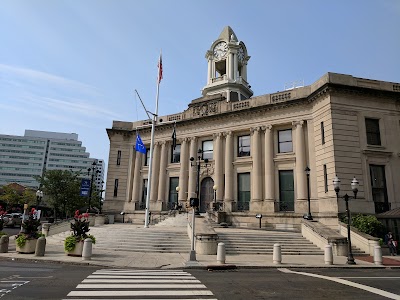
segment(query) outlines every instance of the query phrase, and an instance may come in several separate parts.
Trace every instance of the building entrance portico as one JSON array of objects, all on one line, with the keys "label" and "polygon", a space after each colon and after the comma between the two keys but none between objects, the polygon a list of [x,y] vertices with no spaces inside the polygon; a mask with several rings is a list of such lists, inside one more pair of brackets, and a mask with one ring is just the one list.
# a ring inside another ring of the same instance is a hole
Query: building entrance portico
[{"label": "building entrance portico", "polygon": [[199,212],[202,213],[206,212],[207,210],[211,208],[211,204],[213,201],[214,193],[213,189],[214,183],[213,179],[210,177],[205,177],[201,182],[201,186],[199,198],[200,198],[200,203]]}]

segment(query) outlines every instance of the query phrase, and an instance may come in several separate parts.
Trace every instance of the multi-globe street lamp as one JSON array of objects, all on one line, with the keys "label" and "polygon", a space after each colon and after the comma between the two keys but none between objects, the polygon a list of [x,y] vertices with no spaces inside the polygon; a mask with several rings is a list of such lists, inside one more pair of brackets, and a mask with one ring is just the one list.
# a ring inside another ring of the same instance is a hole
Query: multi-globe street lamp
[{"label": "multi-globe street lamp", "polygon": [[93,184],[94,176],[101,172],[101,171],[97,169],[97,165],[96,161],[93,161],[92,166],[92,168],[88,168],[87,171],[88,171],[88,175],[89,177],[91,172],[91,180],[89,190],[89,196],[88,207],[89,213],[91,209],[92,192],[93,186]]},{"label": "multi-globe street lamp", "polygon": [[43,191],[39,188],[36,193],[36,210],[38,210],[38,207],[43,197]]},{"label": "multi-globe street lamp", "polygon": [[[190,198],[190,205],[192,208],[192,226],[191,245],[191,249],[189,257],[189,261],[196,261],[195,240],[195,217],[196,213],[199,214],[195,211],[197,207],[197,210],[200,204],[199,198],[200,194],[200,171],[201,165],[200,165],[202,158],[202,153],[203,153],[202,149],[198,149],[198,154],[196,162],[194,157],[190,157],[191,167],[197,167],[197,172],[196,189],[195,194],[196,192],[196,198]],[[206,164],[208,163],[208,159],[204,159],[204,163]]]},{"label": "multi-globe street lamp", "polygon": [[307,166],[305,169],[306,174],[307,178],[307,193],[308,207],[308,211],[307,215],[304,216],[304,219],[309,220],[313,220],[313,218],[311,214],[310,196],[310,178],[309,180],[310,174],[310,168]]},{"label": "multi-globe street lamp", "polygon": [[176,202],[177,203],[173,204],[176,210],[177,208],[178,210],[179,204],[179,198],[178,200],[180,188],[178,185],[175,189],[176,189]]},{"label": "multi-globe street lamp", "polygon": [[[351,242],[351,237],[350,226],[351,222],[349,206],[348,205],[348,201],[349,201],[351,197],[347,195],[347,193],[342,197],[345,201],[346,205],[347,223],[347,229],[348,247],[348,251],[347,264],[351,264],[352,265],[356,264],[353,256]],[[333,181],[333,183],[334,189],[336,193],[337,199],[339,198],[340,184],[340,180],[337,175],[336,175]],[[351,183],[351,187],[354,195],[355,200],[357,196],[359,183],[357,179],[354,177]]]},{"label": "multi-globe street lamp", "polygon": [[217,199],[216,195],[218,187],[219,186],[215,185],[213,186],[214,194],[214,210],[217,210],[217,201],[216,197]]}]

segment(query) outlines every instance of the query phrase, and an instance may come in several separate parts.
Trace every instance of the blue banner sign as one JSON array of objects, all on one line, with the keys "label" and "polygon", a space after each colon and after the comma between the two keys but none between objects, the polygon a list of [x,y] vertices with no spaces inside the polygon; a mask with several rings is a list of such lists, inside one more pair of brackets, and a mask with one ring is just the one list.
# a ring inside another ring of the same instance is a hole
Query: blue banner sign
[{"label": "blue banner sign", "polygon": [[89,196],[89,193],[91,184],[91,180],[89,179],[82,179],[81,183],[80,192],[80,196],[87,197]]}]

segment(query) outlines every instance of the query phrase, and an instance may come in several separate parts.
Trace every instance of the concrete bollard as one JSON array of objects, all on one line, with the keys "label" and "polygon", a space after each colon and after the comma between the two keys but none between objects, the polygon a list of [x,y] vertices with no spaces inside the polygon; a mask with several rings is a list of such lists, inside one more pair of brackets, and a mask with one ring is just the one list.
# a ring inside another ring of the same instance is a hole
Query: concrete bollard
[{"label": "concrete bollard", "polygon": [[226,257],[226,253],[225,244],[221,242],[222,243],[218,243],[217,254],[217,263],[220,264],[225,264]]},{"label": "concrete bollard", "polygon": [[35,252],[35,256],[43,256],[45,255],[46,239],[46,238],[42,236],[43,237],[39,237],[38,240],[36,244]]},{"label": "concrete bollard", "polygon": [[383,264],[382,251],[381,247],[379,246],[375,246],[374,249],[374,263],[377,265],[381,265]]},{"label": "concrete bollard", "polygon": [[282,260],[281,251],[281,245],[279,244],[274,244],[273,249],[273,263],[276,264],[281,264]]},{"label": "concrete bollard", "polygon": [[1,235],[0,242],[0,253],[7,253],[8,251],[9,241],[9,237],[7,235],[3,235],[2,237]]},{"label": "concrete bollard", "polygon": [[90,238],[86,238],[84,241],[83,249],[82,254],[82,260],[91,260],[92,252],[92,240]]},{"label": "concrete bollard", "polygon": [[333,263],[333,255],[332,246],[330,245],[326,245],[325,247],[324,256],[324,260],[326,265],[332,265]]}]

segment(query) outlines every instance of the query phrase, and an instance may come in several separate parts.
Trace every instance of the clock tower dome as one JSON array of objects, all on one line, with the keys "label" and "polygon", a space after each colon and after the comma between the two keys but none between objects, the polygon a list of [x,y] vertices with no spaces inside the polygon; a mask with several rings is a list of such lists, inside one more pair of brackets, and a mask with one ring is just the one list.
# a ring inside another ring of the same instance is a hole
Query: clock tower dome
[{"label": "clock tower dome", "polygon": [[206,53],[208,64],[207,84],[202,91],[203,96],[218,94],[224,94],[228,102],[233,101],[238,101],[250,98],[253,94],[253,93],[247,80],[247,63],[250,58],[247,53],[247,49],[242,41],[239,42],[231,27],[226,26],[223,30],[218,39],[212,44],[210,49]]}]

